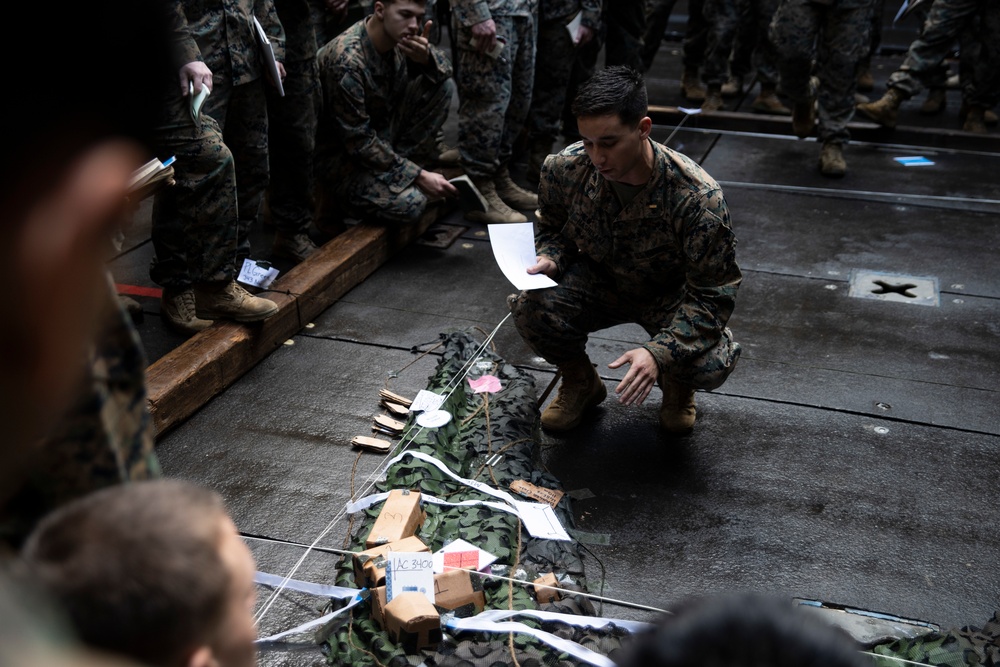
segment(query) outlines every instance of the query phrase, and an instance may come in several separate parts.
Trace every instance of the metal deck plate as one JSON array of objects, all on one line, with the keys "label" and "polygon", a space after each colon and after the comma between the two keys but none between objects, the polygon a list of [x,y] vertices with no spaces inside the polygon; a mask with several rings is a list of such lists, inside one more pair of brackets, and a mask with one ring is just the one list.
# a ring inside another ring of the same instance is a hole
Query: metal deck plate
[{"label": "metal deck plate", "polygon": [[939,306],[939,290],[937,277],[917,276],[856,269],[851,270],[849,296],[854,297],[927,306]]}]

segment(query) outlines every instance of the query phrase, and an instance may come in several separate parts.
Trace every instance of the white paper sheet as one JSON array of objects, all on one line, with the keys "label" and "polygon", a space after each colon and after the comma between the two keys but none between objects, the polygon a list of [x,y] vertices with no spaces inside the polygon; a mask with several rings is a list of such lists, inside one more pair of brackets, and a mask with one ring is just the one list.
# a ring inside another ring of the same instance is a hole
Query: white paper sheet
[{"label": "white paper sheet", "polygon": [[500,269],[516,289],[527,290],[554,287],[557,283],[543,274],[527,274],[526,269],[536,263],[534,232],[534,226],[532,222],[520,223],[487,225],[494,256]]},{"label": "white paper sheet", "polygon": [[434,599],[433,559],[431,554],[412,552],[389,552],[387,556],[386,573],[386,592],[387,602],[403,592],[418,592],[423,594],[433,603]]}]

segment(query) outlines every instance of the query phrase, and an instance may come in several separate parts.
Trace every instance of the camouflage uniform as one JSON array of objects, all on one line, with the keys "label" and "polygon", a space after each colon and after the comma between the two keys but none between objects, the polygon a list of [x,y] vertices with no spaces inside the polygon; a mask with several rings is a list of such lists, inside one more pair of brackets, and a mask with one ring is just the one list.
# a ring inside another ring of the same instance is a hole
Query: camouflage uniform
[{"label": "camouflage uniform", "polygon": [[451,65],[444,53],[431,45],[429,63],[423,68],[408,60],[397,48],[386,56],[379,54],[366,31],[365,20],[361,20],[322,48],[318,56],[323,98],[323,108],[317,140],[317,169],[322,183],[324,218],[333,217],[329,210],[337,207],[352,217],[374,216],[386,221],[411,222],[419,219],[427,204],[428,198],[414,183],[421,170],[420,163],[434,154],[438,135],[446,119],[454,89]]},{"label": "camouflage uniform", "polygon": [[777,56],[772,43],[768,36],[768,29],[780,0],[707,0],[704,6],[706,17],[712,27],[709,32],[703,77],[707,85],[722,85],[729,75],[745,77],[750,74],[751,68],[756,70],[758,82],[765,85],[778,84]]},{"label": "camouflage uniform", "polygon": [[1000,91],[1000,4],[994,0],[934,0],[919,37],[912,43],[902,64],[889,78],[887,86],[901,91],[907,99],[918,93],[922,84],[930,85],[935,83],[935,76],[940,77],[939,66],[951,52],[955,41],[968,26],[978,18],[981,41],[979,55],[974,64],[973,75],[963,82],[963,101],[967,104],[991,108],[996,105]]},{"label": "camouflage uniform", "polygon": [[704,389],[715,389],[727,379],[741,351],[727,326],[742,275],[735,258],[736,240],[731,227],[727,206],[718,184],[692,160],[653,141],[654,170],[647,186],[623,209],[612,188],[592,165],[580,142],[547,159],[542,171],[536,241],[537,253],[556,262],[559,274],[557,287],[521,292],[511,306],[520,335],[536,353],[557,366],[577,361],[585,354],[588,333],[628,321],[640,324],[652,338],[642,346],[653,354],[661,371],[678,382]]},{"label": "camouflage uniform", "polygon": [[[457,41],[457,80],[459,99],[459,149],[463,166],[470,177],[492,179],[511,158],[514,142],[521,133],[530,107],[535,68],[537,0],[451,0],[453,30]],[[505,41],[502,53],[495,59],[474,49],[470,44],[473,26],[490,18],[495,22],[497,39]]]},{"label": "camouflage uniform", "polygon": [[546,65],[536,70],[528,123],[530,136],[551,146],[560,132],[560,121],[572,70],[576,57],[576,47],[565,25],[579,12],[583,11],[582,24],[596,32],[600,26],[601,7],[599,0],[541,0],[539,8],[539,26],[537,42],[537,61]]},{"label": "camouflage uniform", "polygon": [[[827,4],[806,0],[783,0],[777,10],[770,27],[770,37],[777,51],[782,90],[794,103],[804,103],[818,93],[817,131],[820,143],[844,144],[850,139],[847,125],[854,115],[858,66],[869,49],[869,34],[874,0],[832,0]],[[811,79],[815,57],[818,90],[814,89]]]},{"label": "camouflage uniform", "polygon": [[[700,69],[703,65],[707,42],[709,26],[704,14],[704,0],[688,0],[688,15],[683,42],[683,64],[686,69]],[[646,15],[646,28],[643,40],[642,58],[645,68],[649,69],[663,39],[672,11],[677,0],[647,0]]]},{"label": "camouflage uniform", "polygon": [[107,304],[107,323],[93,347],[82,360],[87,366],[78,399],[39,446],[38,459],[23,488],[6,503],[0,516],[0,543],[17,545],[42,516],[55,508],[92,491],[119,483],[154,478],[161,474],[155,453],[152,423],[148,407],[145,381],[146,357],[137,331],[129,315],[118,303],[109,277]]},{"label": "camouflage uniform", "polygon": [[269,36],[277,61],[284,61],[284,32],[271,0],[175,0],[186,18],[186,28],[180,46],[185,63],[201,59],[213,71],[213,88],[201,111],[218,122],[223,138],[233,155],[236,172],[238,213],[236,266],[241,266],[243,258],[250,256],[249,228],[257,219],[268,180],[267,112],[264,86],[266,74],[252,24],[252,16],[256,16]]},{"label": "camouflage uniform", "polygon": [[286,35],[284,97],[279,96],[275,87],[266,85],[270,179],[268,202],[272,222],[278,230],[289,234],[306,233],[312,222],[315,206],[314,157],[318,117],[321,101],[321,93],[316,55],[319,47],[318,34],[325,10],[320,0],[273,0]]}]

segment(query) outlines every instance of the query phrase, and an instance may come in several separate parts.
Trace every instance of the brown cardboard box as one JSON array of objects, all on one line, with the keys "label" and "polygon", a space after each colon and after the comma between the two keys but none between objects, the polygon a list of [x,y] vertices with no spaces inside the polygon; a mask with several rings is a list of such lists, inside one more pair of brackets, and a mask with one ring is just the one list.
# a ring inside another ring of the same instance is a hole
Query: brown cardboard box
[{"label": "brown cardboard box", "polygon": [[435,589],[435,600],[434,605],[441,610],[454,610],[457,617],[466,617],[474,615],[482,611],[485,605],[485,598],[481,577],[474,575],[467,570],[457,569],[434,575]]},{"label": "brown cardboard box", "polygon": [[380,628],[386,630],[385,617],[385,610],[387,594],[386,590],[386,586],[382,585],[372,589],[370,597],[371,612],[372,616]]},{"label": "brown cardboard box", "polygon": [[424,522],[426,516],[420,504],[421,493],[415,491],[394,489],[390,492],[374,525],[365,543],[367,549],[397,541],[415,535]]},{"label": "brown cardboard box", "polygon": [[416,536],[410,536],[398,541],[379,546],[354,554],[353,559],[356,586],[360,588],[364,587],[372,588],[385,584],[385,568],[388,552],[411,552],[422,553],[429,552],[429,548]]},{"label": "brown cardboard box", "polygon": [[384,606],[385,628],[391,639],[408,653],[414,653],[422,649],[435,647],[441,640],[440,616],[436,608],[424,594],[415,592],[399,593]]},{"label": "brown cardboard box", "polygon": [[561,596],[558,590],[558,581],[553,573],[547,573],[532,581],[535,585],[535,594],[537,602],[540,604],[561,600]]}]

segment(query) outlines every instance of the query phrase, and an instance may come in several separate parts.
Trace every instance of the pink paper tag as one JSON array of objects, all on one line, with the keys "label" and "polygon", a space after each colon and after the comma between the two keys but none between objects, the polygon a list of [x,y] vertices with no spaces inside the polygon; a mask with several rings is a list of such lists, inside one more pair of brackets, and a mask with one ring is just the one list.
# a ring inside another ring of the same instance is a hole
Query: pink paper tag
[{"label": "pink paper tag", "polygon": [[476,551],[460,551],[456,552],[445,552],[443,562],[446,570],[470,568],[474,569],[478,568],[479,558],[479,553]]},{"label": "pink paper tag", "polygon": [[485,392],[494,393],[500,391],[502,387],[498,378],[492,375],[485,375],[475,380],[469,379],[470,385],[474,393],[481,393]]}]

